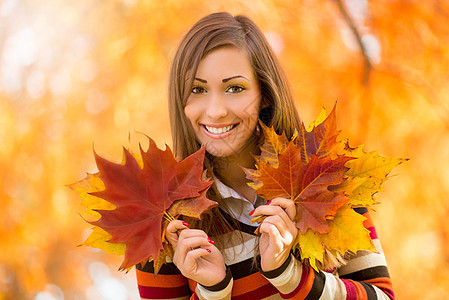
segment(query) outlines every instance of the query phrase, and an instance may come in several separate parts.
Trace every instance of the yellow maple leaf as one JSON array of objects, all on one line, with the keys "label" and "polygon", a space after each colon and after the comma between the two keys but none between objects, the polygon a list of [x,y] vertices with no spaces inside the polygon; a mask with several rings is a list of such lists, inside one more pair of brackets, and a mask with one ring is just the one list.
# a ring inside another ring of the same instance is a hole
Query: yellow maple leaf
[{"label": "yellow maple leaf", "polygon": [[117,256],[124,255],[126,250],[126,245],[123,243],[112,243],[106,242],[111,239],[111,235],[99,227],[95,225],[92,232],[86,240],[79,246],[87,246],[104,250],[108,254],[113,254]]},{"label": "yellow maple leaf", "polygon": [[87,208],[87,210],[83,216],[90,221],[99,219],[102,216],[94,210],[112,210],[116,208],[113,204],[101,198],[91,195],[91,193],[101,191],[105,189],[103,181],[99,178],[98,173],[94,174],[90,174],[88,173],[85,178],[68,186],[69,188],[78,193],[81,199],[81,205]]},{"label": "yellow maple leaf", "polygon": [[409,159],[401,158],[390,158],[379,156],[376,151],[365,153],[362,145],[356,148],[350,148],[347,139],[342,142],[345,155],[355,157],[356,159],[347,162],[345,166],[349,168],[345,174],[348,182],[336,187],[335,190],[341,189],[345,184],[348,185],[352,184],[353,190],[347,190],[346,196],[350,199],[350,203],[353,207],[368,206],[379,203],[373,197],[375,193],[380,192],[382,183],[386,181],[391,170]]},{"label": "yellow maple leaf", "polygon": [[366,219],[365,217],[356,212],[349,206],[345,205],[336,213],[334,220],[331,221],[329,225],[329,232],[325,235],[321,235],[321,242],[323,246],[332,251],[337,251],[343,255],[347,252],[355,253],[360,250],[365,250],[375,252],[377,252],[369,235],[369,230],[364,227],[363,223]]},{"label": "yellow maple leaf", "polygon": [[314,121],[310,123],[307,129],[307,132],[310,132],[316,127],[320,124],[324,122],[326,119],[327,118],[326,109],[323,107],[320,112],[318,116]]},{"label": "yellow maple leaf", "polygon": [[300,249],[301,259],[309,259],[309,263],[314,269],[318,271],[317,262],[323,262],[325,250],[323,245],[321,241],[321,234],[317,233],[310,229],[309,228],[303,236],[299,231],[293,246],[293,247]]}]

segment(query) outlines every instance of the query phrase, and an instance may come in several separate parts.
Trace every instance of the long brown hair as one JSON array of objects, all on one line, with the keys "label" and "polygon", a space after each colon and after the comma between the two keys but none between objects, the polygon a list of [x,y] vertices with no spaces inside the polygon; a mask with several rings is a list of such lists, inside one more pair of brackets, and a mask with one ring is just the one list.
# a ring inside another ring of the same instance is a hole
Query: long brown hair
[{"label": "long brown hair", "polygon": [[[200,61],[209,53],[215,49],[225,46],[233,46],[246,51],[255,75],[258,81],[261,92],[263,110],[261,110],[259,117],[267,126],[272,126],[279,133],[284,132],[290,138],[300,123],[299,117],[293,101],[292,92],[285,75],[275,55],[260,29],[248,17],[241,15],[233,16],[225,11],[208,15],[199,20],[187,33],[182,40],[175,54],[170,72],[169,85],[169,111],[174,154],[179,159],[183,159],[198,150],[201,146],[197,141],[191,125],[184,112],[184,108],[191,91],[193,81]],[[226,211],[226,206],[214,187],[210,192],[212,198],[220,203],[220,207]],[[209,155],[205,160],[205,168],[213,167],[213,159]],[[206,217],[204,228],[210,228]],[[258,135],[260,145],[264,135]],[[214,213],[216,218],[217,209]]]}]

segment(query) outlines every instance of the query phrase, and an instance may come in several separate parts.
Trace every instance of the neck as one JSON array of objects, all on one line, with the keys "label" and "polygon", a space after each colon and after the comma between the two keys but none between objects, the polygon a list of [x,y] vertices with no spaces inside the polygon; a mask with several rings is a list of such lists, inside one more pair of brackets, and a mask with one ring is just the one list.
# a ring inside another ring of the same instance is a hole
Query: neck
[{"label": "neck", "polygon": [[246,184],[251,181],[246,178],[246,174],[241,167],[254,169],[255,165],[255,161],[250,151],[246,151],[245,153],[240,153],[240,154],[222,158],[214,157],[214,169],[219,176],[220,180],[225,184],[232,188],[241,195],[247,199],[252,202],[255,200],[255,190]]},{"label": "neck", "polygon": [[247,168],[254,168],[254,160],[251,162],[244,160],[236,159],[227,157],[225,158],[215,158],[214,168],[219,175],[221,180],[227,183],[239,182],[246,181],[246,176],[243,170],[242,171],[242,167]]}]

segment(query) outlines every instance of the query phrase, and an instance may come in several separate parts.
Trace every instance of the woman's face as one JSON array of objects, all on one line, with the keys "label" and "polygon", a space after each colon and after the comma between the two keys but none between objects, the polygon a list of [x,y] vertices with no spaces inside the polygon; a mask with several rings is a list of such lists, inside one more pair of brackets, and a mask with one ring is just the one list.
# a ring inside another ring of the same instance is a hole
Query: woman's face
[{"label": "woman's face", "polygon": [[206,145],[206,150],[211,154],[217,157],[229,157],[235,155],[248,154],[244,151],[251,151],[254,132],[257,124],[261,100],[261,95],[258,83],[250,64],[247,54],[236,47],[229,46],[213,50],[201,60],[187,101],[184,110],[186,116],[191,123],[197,139],[202,145]]}]

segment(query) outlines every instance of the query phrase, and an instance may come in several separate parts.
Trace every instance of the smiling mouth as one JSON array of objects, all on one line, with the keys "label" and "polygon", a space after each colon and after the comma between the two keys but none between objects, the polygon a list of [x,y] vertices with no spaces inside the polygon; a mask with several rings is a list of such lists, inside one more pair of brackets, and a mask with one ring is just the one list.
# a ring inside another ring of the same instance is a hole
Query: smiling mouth
[{"label": "smiling mouth", "polygon": [[239,124],[235,124],[231,125],[222,127],[213,127],[211,126],[203,125],[205,129],[209,132],[213,134],[222,134],[230,131],[238,125]]}]

